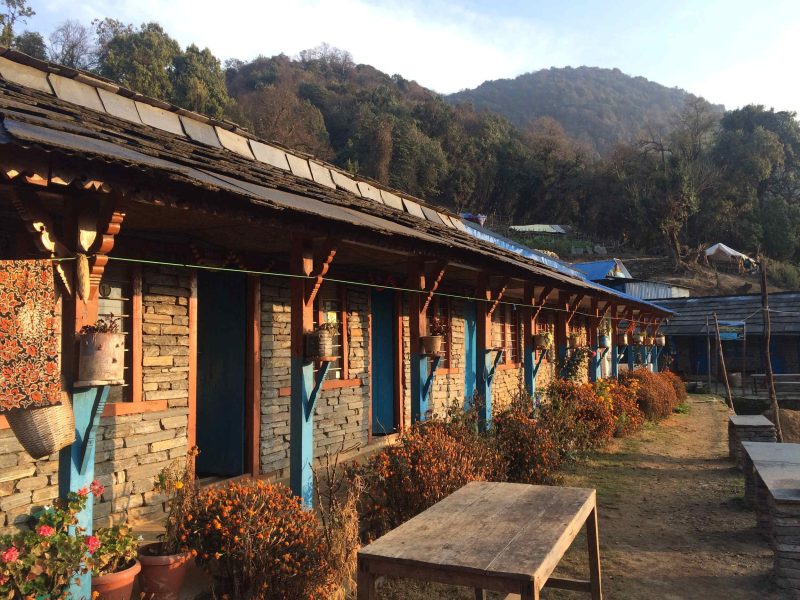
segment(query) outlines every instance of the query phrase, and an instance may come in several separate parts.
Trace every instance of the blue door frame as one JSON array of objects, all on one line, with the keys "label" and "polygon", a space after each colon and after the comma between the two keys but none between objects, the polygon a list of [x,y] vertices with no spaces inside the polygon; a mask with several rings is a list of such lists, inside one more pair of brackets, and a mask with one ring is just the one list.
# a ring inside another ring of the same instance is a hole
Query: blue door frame
[{"label": "blue door frame", "polygon": [[464,381],[465,385],[464,390],[464,404],[465,408],[471,408],[477,384],[476,358],[477,354],[477,317],[475,301],[466,301],[464,305],[464,346],[465,350],[464,365]]},{"label": "blue door frame", "polygon": [[375,291],[371,295],[372,337],[372,355],[371,359],[372,371],[372,435],[384,435],[396,432],[398,422],[395,406],[395,396],[397,385],[395,374],[397,340],[395,323],[396,321],[394,292],[388,290]]}]

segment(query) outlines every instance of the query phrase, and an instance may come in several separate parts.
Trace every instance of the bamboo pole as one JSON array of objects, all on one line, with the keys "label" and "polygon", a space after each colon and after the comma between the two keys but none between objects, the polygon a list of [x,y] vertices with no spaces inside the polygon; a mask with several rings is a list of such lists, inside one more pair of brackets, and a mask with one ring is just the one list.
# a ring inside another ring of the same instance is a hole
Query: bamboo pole
[{"label": "bamboo pole", "polygon": [[713,313],[713,314],[716,331],[716,336],[719,356],[720,364],[722,371],[724,384],[726,389],[727,400],[731,413],[735,414],[735,409],[733,403],[732,392],[729,383],[723,349],[721,339],[719,324],[716,312]]},{"label": "bamboo pole", "polygon": [[771,353],[770,349],[771,339],[771,321],[768,301],[767,280],[766,273],[767,267],[767,263],[766,259],[762,257],[760,261],[761,279],[761,290],[763,325],[764,331],[763,335],[765,368],[771,407],[773,413],[777,439],[779,443],[783,441],[779,406],[775,387],[774,376],[771,363]]}]

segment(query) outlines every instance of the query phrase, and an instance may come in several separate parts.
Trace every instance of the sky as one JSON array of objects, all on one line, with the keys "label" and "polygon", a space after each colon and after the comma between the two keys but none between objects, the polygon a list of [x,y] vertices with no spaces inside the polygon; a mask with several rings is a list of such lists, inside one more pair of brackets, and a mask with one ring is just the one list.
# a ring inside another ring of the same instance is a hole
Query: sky
[{"label": "sky", "polygon": [[449,93],[476,86],[487,80],[506,78],[549,67],[578,66],[615,67],[630,75],[641,76],[670,87],[679,87],[731,108],[753,103],[800,113],[800,80],[794,67],[800,35],[800,3],[796,0],[638,0],[526,0],[405,0],[228,0],[211,2],[200,0],[28,0],[36,14],[23,27],[47,34],[68,17],[88,24],[94,18],[112,17],[135,24],[156,20],[184,46],[192,43],[209,48],[219,59],[236,58],[244,60],[283,53],[292,56],[324,42],[350,52],[356,62],[370,64],[384,72],[402,75],[438,92]]}]

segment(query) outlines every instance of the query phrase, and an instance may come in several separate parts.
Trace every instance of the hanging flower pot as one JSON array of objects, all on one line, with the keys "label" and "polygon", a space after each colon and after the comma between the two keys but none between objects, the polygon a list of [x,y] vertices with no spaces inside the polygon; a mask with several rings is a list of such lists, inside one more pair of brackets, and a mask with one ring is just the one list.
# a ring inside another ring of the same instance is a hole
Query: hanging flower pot
[{"label": "hanging flower pot", "polygon": [[638,345],[642,345],[644,341],[644,334],[641,332],[634,332],[632,336],[633,340],[633,344]]},{"label": "hanging flower pot", "polygon": [[161,543],[153,543],[140,547],[139,552],[139,560],[142,566],[140,578],[140,586],[143,597],[149,600],[178,600],[192,556],[191,551],[168,555],[161,554],[163,551]]},{"label": "hanging flower pot", "polygon": [[626,333],[618,333],[617,336],[617,345],[620,346],[627,346],[628,344],[628,334]]},{"label": "hanging flower pot", "polygon": [[429,335],[425,336],[421,336],[420,338],[423,354],[430,355],[438,354],[441,350],[443,345],[443,336],[439,335]]},{"label": "hanging flower pot", "polygon": [[13,409],[5,414],[11,429],[24,449],[32,458],[37,459],[53,454],[62,448],[71,445],[75,439],[75,427],[72,406],[64,393],[61,404],[27,409]]},{"label": "hanging flower pot", "polygon": [[568,345],[570,349],[576,349],[580,347],[580,338],[577,334],[572,334],[568,336]]},{"label": "hanging flower pot", "polygon": [[541,350],[545,350],[551,348],[553,341],[553,337],[551,332],[548,331],[535,334],[533,340],[533,344],[535,348]]},{"label": "hanging flower pot", "polygon": [[598,337],[598,347],[602,349],[610,348],[611,344],[611,339],[610,335],[605,334]]},{"label": "hanging flower pot", "polygon": [[102,575],[93,575],[91,584],[92,590],[92,598],[96,600],[130,600],[133,590],[134,581],[141,569],[141,565],[138,560],[134,560],[130,567],[123,570]]},{"label": "hanging flower pot", "polygon": [[305,337],[305,348],[306,358],[311,360],[323,358],[332,357],[334,353],[334,337],[338,331],[338,325],[335,323],[324,323],[318,327],[315,331],[307,333]]},{"label": "hanging flower pot", "polygon": [[659,334],[655,336],[655,345],[659,347],[661,347],[665,346],[666,342],[665,335],[663,334]]},{"label": "hanging flower pot", "polygon": [[120,385],[124,383],[124,346],[125,338],[124,334],[119,332],[119,321],[112,315],[107,319],[99,319],[95,325],[83,327],[79,333],[79,352],[78,379],[73,385],[80,386],[113,385]]},{"label": "hanging flower pot", "polygon": [[654,343],[654,339],[652,336],[646,335],[643,340],[643,344],[646,346],[652,346]]}]

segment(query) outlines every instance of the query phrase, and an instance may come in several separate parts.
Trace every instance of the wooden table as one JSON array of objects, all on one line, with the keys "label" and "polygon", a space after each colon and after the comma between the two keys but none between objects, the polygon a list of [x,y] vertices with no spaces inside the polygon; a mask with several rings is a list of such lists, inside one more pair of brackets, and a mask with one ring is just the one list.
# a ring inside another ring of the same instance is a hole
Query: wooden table
[{"label": "wooden table", "polygon": [[[519,594],[523,600],[538,599],[542,587],[550,587],[589,592],[593,600],[602,600],[596,500],[596,490],[506,483],[472,482],[417,516],[358,551],[358,600],[375,600],[375,579],[380,576],[418,579],[474,588],[476,599],[485,598],[484,590]],[[587,530],[590,580],[585,581],[549,577],[584,524]]]}]

